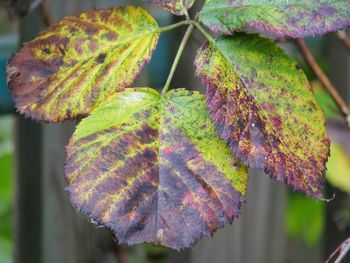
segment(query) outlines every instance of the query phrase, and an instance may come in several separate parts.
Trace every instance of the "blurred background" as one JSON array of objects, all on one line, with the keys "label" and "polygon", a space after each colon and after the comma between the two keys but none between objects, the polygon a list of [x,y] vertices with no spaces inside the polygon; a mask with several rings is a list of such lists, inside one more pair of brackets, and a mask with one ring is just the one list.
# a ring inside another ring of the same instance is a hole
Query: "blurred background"
[{"label": "blurred background", "polygon": [[[95,0],[46,0],[44,7],[34,3],[35,9],[20,18],[16,16],[16,12],[23,14],[30,1],[16,1],[0,0],[0,4],[15,3],[10,9],[0,8],[0,263],[73,263],[146,262],[163,263],[167,262],[202,263],[217,262],[221,263],[282,262],[324,262],[343,240],[350,237],[350,131],[344,125],[331,98],[324,91],[291,42],[281,44],[303,67],[312,83],[319,103],[326,112],[328,129],[332,139],[331,156],[328,166],[325,196],[329,198],[336,194],[332,202],[317,202],[296,193],[292,193],[282,184],[275,183],[262,173],[250,171],[247,201],[243,206],[240,218],[214,235],[213,239],[203,239],[192,250],[176,251],[144,245],[129,247],[117,246],[108,230],[96,227],[72,208],[64,191],[65,185],[63,177],[65,153],[65,146],[77,122],[66,122],[62,124],[38,124],[16,114],[6,86],[6,64],[10,55],[20,47],[21,42],[30,40],[51,21],[57,21],[64,16],[88,9],[131,4],[142,5],[153,15],[160,25],[168,25],[181,19],[153,6],[137,1]],[[321,66],[346,100],[350,103],[350,55],[334,34],[306,40]],[[137,79],[136,86],[149,86],[161,88],[164,84],[177,48],[185,30],[181,28],[163,34],[151,62]],[[200,35],[195,33],[185,51],[172,84],[172,88],[185,87],[204,90],[198,78],[193,77],[193,58],[196,50],[203,40]],[[202,5],[200,0],[191,10],[192,14]],[[350,262],[349,256],[342,262]]]}]

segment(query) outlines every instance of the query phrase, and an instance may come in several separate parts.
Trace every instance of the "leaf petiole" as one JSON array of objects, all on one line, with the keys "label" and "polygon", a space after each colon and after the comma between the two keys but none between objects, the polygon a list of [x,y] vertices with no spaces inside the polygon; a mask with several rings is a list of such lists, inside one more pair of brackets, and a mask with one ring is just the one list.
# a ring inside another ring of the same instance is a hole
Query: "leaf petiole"
[{"label": "leaf petiole", "polygon": [[193,23],[190,22],[192,21],[183,21],[189,23],[190,25],[187,29],[183,38],[180,45],[173,63],[169,74],[165,85],[162,91],[162,94],[165,94],[168,90],[173,77],[178,64],[181,56],[188,41],[190,36],[194,29],[194,27]]},{"label": "leaf petiole", "polygon": [[192,21],[192,24],[206,37],[208,41],[214,43],[215,41],[211,35],[196,21]]},{"label": "leaf petiole", "polygon": [[161,27],[159,29],[160,32],[164,32],[169,31],[184,25],[188,25],[191,24],[191,21],[185,20],[183,21],[181,21],[177,23],[167,26]]}]

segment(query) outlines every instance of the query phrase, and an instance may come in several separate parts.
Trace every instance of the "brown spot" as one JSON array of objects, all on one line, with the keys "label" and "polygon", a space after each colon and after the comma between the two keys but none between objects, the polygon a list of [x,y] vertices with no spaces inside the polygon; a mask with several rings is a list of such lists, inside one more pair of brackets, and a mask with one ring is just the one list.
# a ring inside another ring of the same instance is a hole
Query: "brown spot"
[{"label": "brown spot", "polygon": [[103,53],[99,54],[100,55],[96,58],[96,62],[99,64],[103,64],[105,60],[107,55],[104,53]]},{"label": "brown spot", "polygon": [[114,41],[116,40],[118,36],[116,32],[109,32],[103,36],[109,41]]},{"label": "brown spot", "polygon": [[48,48],[44,48],[43,51],[47,54],[51,54],[51,50]]}]

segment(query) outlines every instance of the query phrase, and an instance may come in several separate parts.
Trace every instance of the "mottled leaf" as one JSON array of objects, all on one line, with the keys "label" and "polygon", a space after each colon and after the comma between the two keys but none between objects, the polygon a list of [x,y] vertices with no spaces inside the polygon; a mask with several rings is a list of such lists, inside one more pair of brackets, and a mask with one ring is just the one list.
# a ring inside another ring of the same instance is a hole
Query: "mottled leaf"
[{"label": "mottled leaf", "polygon": [[248,30],[253,29],[261,32],[280,37],[302,37],[319,34],[323,34],[331,31],[335,31],[346,27],[350,25],[350,1],[346,0],[306,0],[302,1],[298,0],[207,0],[202,10],[199,15],[202,22],[216,32],[221,32],[226,34],[230,34],[236,31]]},{"label": "mottled leaf", "polygon": [[79,211],[97,223],[109,227],[115,234],[118,242],[132,244],[146,242],[178,249],[191,246],[203,236],[208,236],[239,215],[240,204],[246,191],[247,169],[232,156],[224,141],[219,139],[206,107],[204,96],[181,89],[171,91],[161,97],[156,91],[145,88],[123,91],[113,96],[79,124],[67,148],[66,178],[71,201]]},{"label": "mottled leaf", "polygon": [[145,61],[149,60],[159,36],[159,29],[156,22],[143,8],[129,7],[97,10],[82,13],[77,16],[67,17],[57,24],[40,33],[38,37],[32,41],[24,44],[21,50],[10,59],[8,66],[8,79],[11,93],[18,109],[22,113],[37,120],[48,121],[60,121],[87,115],[93,108],[110,95],[123,89],[132,83],[135,77],[141,69]]},{"label": "mottled leaf", "polygon": [[183,15],[187,14],[187,9],[191,8],[195,0],[147,0],[147,2],[156,4],[161,6],[168,11],[176,15]]},{"label": "mottled leaf", "polygon": [[197,72],[208,86],[206,95],[207,105],[221,137],[227,141],[235,157],[241,160],[250,167],[265,171],[275,180],[284,182],[294,190],[298,190],[316,198],[322,198],[321,187],[324,181],[325,165],[329,151],[329,140],[326,136],[324,115],[316,102],[311,88],[304,74],[297,64],[272,42],[257,35],[250,35],[241,32],[234,37],[222,37],[216,40],[214,44],[205,43],[198,52],[195,63],[197,68]]},{"label": "mottled leaf", "polygon": [[350,129],[342,118],[340,119],[335,118],[327,120],[327,127],[329,135],[332,141],[331,146],[331,152],[329,160],[327,164],[327,181],[335,187],[339,188],[343,191],[350,193]]}]

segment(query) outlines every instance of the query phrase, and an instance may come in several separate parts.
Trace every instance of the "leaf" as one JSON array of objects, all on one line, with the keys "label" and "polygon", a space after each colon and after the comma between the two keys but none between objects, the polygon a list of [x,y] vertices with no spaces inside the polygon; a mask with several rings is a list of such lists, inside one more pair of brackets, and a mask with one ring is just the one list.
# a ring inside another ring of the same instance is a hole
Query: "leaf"
[{"label": "leaf", "polygon": [[19,111],[25,115],[41,121],[62,121],[68,119],[73,119],[85,116],[96,106],[112,94],[122,90],[131,84],[145,63],[150,57],[159,37],[159,28],[154,19],[142,8],[130,6],[124,8],[101,9],[82,13],[77,16],[67,17],[57,24],[40,33],[38,37],[32,41],[24,44],[21,50],[10,59],[8,66],[8,78],[11,93]]},{"label": "leaf", "polygon": [[325,202],[318,202],[307,197],[291,193],[288,197],[287,202],[287,206],[285,219],[286,227],[286,231],[289,237],[290,237],[302,240],[310,247],[314,247],[319,243],[323,233],[325,229]]},{"label": "leaf", "polygon": [[226,34],[231,34],[235,31],[244,31],[252,29],[278,37],[290,37],[299,38],[312,35],[322,34],[344,28],[350,25],[350,1],[346,0],[263,0],[256,1],[246,0],[207,0],[199,15],[202,22],[214,31]]},{"label": "leaf", "polygon": [[166,10],[176,15],[183,15],[187,14],[187,9],[191,8],[195,0],[147,0],[147,2],[159,5],[163,7]]},{"label": "leaf", "polygon": [[10,241],[10,240],[0,237],[0,261],[3,263],[12,263],[13,261],[13,242]]},{"label": "leaf", "polygon": [[198,52],[195,60],[196,72],[208,86],[206,94],[207,106],[210,110],[212,118],[222,139],[228,143],[234,156],[250,167],[265,171],[275,180],[284,182],[294,190],[300,191],[316,198],[322,198],[321,187],[324,181],[325,165],[329,151],[329,140],[326,135],[323,112],[317,105],[310,86],[304,74],[297,64],[272,42],[257,35],[250,35],[242,33],[232,37],[220,37],[213,44],[205,43]]},{"label": "leaf", "polygon": [[[1,221],[0,228],[0,241],[2,238],[11,240],[12,236],[12,206],[13,182],[12,177],[13,173],[12,168],[13,163],[12,158],[12,154],[5,154],[0,156],[0,169],[1,173],[0,180],[0,223]],[[0,257],[0,262],[2,262],[1,259]]]},{"label": "leaf", "polygon": [[312,84],[313,89],[318,105],[321,107],[325,114],[326,119],[336,117],[334,116],[341,115],[341,113],[337,105],[334,101],[333,99],[328,92],[324,90],[324,89],[318,81],[313,81]]},{"label": "leaf", "polygon": [[219,139],[205,107],[204,96],[181,89],[172,91],[160,97],[156,91],[145,88],[124,91],[113,96],[79,124],[67,148],[66,176],[71,201],[79,211],[97,223],[107,226],[114,232],[119,243],[133,244],[146,242],[178,249],[191,246],[203,236],[209,236],[227,223],[232,223],[233,218],[238,216],[241,202],[246,191],[247,169],[232,156],[224,141]]},{"label": "leaf", "polygon": [[333,118],[328,120],[327,121],[327,126],[330,138],[332,139],[331,148],[331,154],[329,160],[327,164],[327,173],[326,178],[329,183],[336,187],[345,192],[350,193],[350,129],[343,120]]}]

